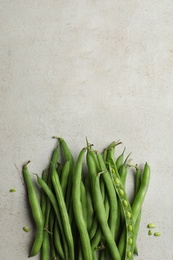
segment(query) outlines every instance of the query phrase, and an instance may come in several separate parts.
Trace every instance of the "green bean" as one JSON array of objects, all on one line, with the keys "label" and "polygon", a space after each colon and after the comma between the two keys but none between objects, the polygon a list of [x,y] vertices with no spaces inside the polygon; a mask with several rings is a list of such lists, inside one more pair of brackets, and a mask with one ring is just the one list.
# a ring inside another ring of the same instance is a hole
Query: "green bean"
[{"label": "green bean", "polygon": [[112,182],[111,177],[107,170],[106,166],[103,160],[101,155],[98,153],[97,152],[97,156],[100,167],[100,170],[103,171],[102,177],[106,187],[107,194],[109,199],[110,207],[109,225],[112,233],[114,237],[117,232],[117,230],[119,225],[118,208],[117,196]]},{"label": "green bean", "polygon": [[[96,214],[95,213],[93,220],[92,225],[89,231],[90,240],[91,239],[92,239],[95,235],[97,231],[98,227],[98,222]],[[92,152],[90,153],[96,165],[97,172],[100,172],[100,168],[96,155],[95,151],[91,150],[91,146],[88,145],[88,149],[89,147]],[[103,202],[105,198],[105,186],[103,181],[102,180],[100,186]]]},{"label": "green bean", "polygon": [[61,148],[62,147],[65,158],[65,160],[70,162],[70,169],[68,178],[67,195],[66,202],[67,206],[68,211],[69,210],[71,202],[72,183],[73,177],[74,160],[69,148],[67,145],[67,144],[63,138],[59,137],[58,136],[58,140],[60,141]]},{"label": "green bean", "polygon": [[81,242],[81,244],[83,255],[84,260],[91,260],[92,258],[92,253],[89,236],[88,234],[87,227],[86,223],[83,216],[82,207],[80,197],[81,199],[80,191],[81,185],[82,165],[84,155],[86,151],[86,148],[83,148],[79,154],[75,167],[74,172],[73,179],[72,196],[73,200],[72,198],[73,205],[74,215],[77,227],[78,228]]},{"label": "green bean", "polygon": [[[95,235],[97,231],[98,227],[98,224],[97,215],[95,214],[92,224],[91,228],[89,232],[90,239],[92,239]],[[104,182],[102,181],[101,180],[100,187],[102,198],[103,202],[105,198],[105,191]]]},{"label": "green bean", "polygon": [[71,228],[69,218],[66,207],[65,202],[62,191],[58,174],[57,173],[55,168],[53,168],[52,173],[52,181],[54,188],[57,199],[58,205],[60,212],[65,235],[67,242],[67,243],[69,247],[69,252],[71,259],[74,259],[74,245]]},{"label": "green bean", "polygon": [[43,228],[44,224],[43,217],[39,200],[34,186],[31,179],[27,166],[30,161],[28,161],[23,167],[23,174],[25,182],[27,189],[29,202],[34,220],[37,228],[37,232],[34,243],[31,250],[30,255],[30,256],[34,256],[37,255],[40,250],[42,244],[43,238]]},{"label": "green bean", "polygon": [[[134,246],[135,244],[134,250],[134,252],[137,256],[138,254],[138,250],[136,242],[139,230],[140,223],[142,211],[141,209],[140,211],[135,224],[134,227]],[[135,194],[137,194],[139,190],[141,183],[141,172],[140,168],[136,166],[135,182]]]},{"label": "green bean", "polygon": [[117,158],[115,163],[116,163],[117,168],[118,172],[119,170],[123,164],[124,153],[126,148],[124,148],[124,149],[120,156]]},{"label": "green bean", "polygon": [[[102,231],[100,226],[99,224],[96,232],[94,236],[91,240],[91,246],[94,251],[98,246],[99,242],[101,241],[102,235]],[[106,214],[106,219],[108,222],[109,214],[110,207],[109,203],[108,196],[105,196],[104,205],[105,210]]]},{"label": "green bean", "polygon": [[121,166],[118,171],[120,177],[123,185],[124,185],[124,189],[126,185],[126,179],[129,166],[128,164],[127,166],[127,161],[129,157],[131,154],[132,153],[129,153],[124,162]]},{"label": "green bean", "polygon": [[[49,211],[47,205],[47,197],[43,189],[41,192],[41,206],[44,222],[43,240],[42,246],[41,248],[41,252],[42,260],[49,260],[50,258],[50,251],[49,236],[48,229],[49,215]],[[47,177],[47,172],[45,169],[42,173],[42,178],[47,184],[48,175]]]},{"label": "green bean", "polygon": [[150,168],[148,164],[146,163],[144,167],[144,169],[142,177],[141,185],[139,190],[137,194],[133,203],[132,208],[134,218],[134,222],[136,222],[136,220],[140,211],[146,195],[148,189],[150,178]]},{"label": "green bean", "polygon": [[67,242],[65,238],[62,222],[62,221],[59,209],[57,203],[57,201],[53,193],[47,184],[37,175],[37,181],[39,185],[40,185],[47,195],[54,209],[58,222],[62,236],[63,244],[64,245],[66,258],[68,259],[68,257],[67,244],[66,244]]},{"label": "green bean", "polygon": [[[47,208],[46,201],[46,195],[44,191],[42,189],[41,194],[41,207],[43,216],[44,224],[45,222],[46,208]],[[42,173],[42,178],[47,184],[47,173],[45,169]]]},{"label": "green bean", "polygon": [[90,152],[88,149],[87,156],[87,165],[88,165],[91,182],[92,195],[94,207],[96,212],[97,216],[99,222],[104,236],[107,244],[111,253],[113,259],[117,260],[121,260],[120,257],[117,247],[115,243],[114,238],[109,227],[107,222],[105,209],[104,206],[100,189],[99,176],[101,175],[98,175],[96,165],[91,155],[90,156]]},{"label": "green bean", "polygon": [[49,231],[50,231],[49,235],[50,245],[51,259],[55,259],[56,257],[55,246],[53,236],[54,224],[55,218],[55,214],[53,210],[53,208],[52,208],[50,213],[49,224]]},{"label": "green bean", "polygon": [[[132,205],[133,219],[134,224],[135,224],[143,203],[148,189],[150,178],[150,168],[148,164],[146,163],[144,167],[144,169],[142,178],[141,185],[137,194]],[[121,257],[122,257],[124,250],[124,245],[125,233],[125,229],[122,233],[119,243],[118,247]],[[132,229],[134,228],[130,227],[128,228]]]},{"label": "green bean", "polygon": [[55,220],[54,229],[54,234],[53,232],[54,236],[54,239],[55,247],[57,251],[57,252],[61,258],[61,259],[65,259],[64,252],[62,246],[60,234],[60,231],[57,220]]},{"label": "green bean", "polygon": [[114,155],[115,153],[115,149],[117,145],[121,144],[121,142],[119,141],[114,142],[116,141],[114,141],[108,146],[107,151],[107,158],[106,162],[109,163],[109,159],[111,158],[111,160],[115,163]]},{"label": "green bean", "polygon": [[56,169],[58,173],[60,180],[61,178],[63,168],[62,164],[58,162]]},{"label": "green bean", "polygon": [[70,169],[70,161],[66,161],[62,170],[61,178],[60,183],[61,181],[61,186],[64,198],[65,198],[66,191],[68,182],[68,178]]},{"label": "green bean", "polygon": [[50,249],[49,238],[49,234],[47,230],[44,230],[43,237],[43,241],[41,251],[41,257],[42,255],[41,259],[44,260],[49,260],[50,258]]},{"label": "green bean", "polygon": [[83,216],[86,223],[87,223],[87,202],[86,191],[83,181],[81,181],[81,201],[83,213]]},{"label": "green bean", "polygon": [[58,161],[60,154],[60,150],[59,143],[55,148],[52,155],[51,159],[50,168],[50,172],[54,166],[56,169],[58,162]]},{"label": "green bean", "polygon": [[105,164],[107,161],[107,149],[104,149],[102,155],[102,157]]},{"label": "green bean", "polygon": [[[114,162],[109,161],[111,162],[110,167],[110,171],[113,183],[121,204],[121,206],[124,216],[126,228],[126,233],[125,240],[123,240],[123,241],[125,245],[125,260],[128,258],[133,259],[133,235],[134,237],[133,228],[133,222],[134,224],[133,218],[131,206],[128,200],[128,198],[126,192],[122,183],[115,164],[112,163]],[[130,237],[132,240],[132,244],[129,244],[128,241]],[[123,197],[122,195],[121,197],[122,191],[120,195],[119,190],[123,190]],[[132,230],[128,230],[129,224],[132,228]],[[130,253],[131,251],[131,255],[130,257]],[[122,259],[122,255],[121,253],[121,257]]]},{"label": "green bean", "polygon": [[86,191],[87,207],[87,230],[89,231],[91,229],[92,221],[94,217],[94,212],[92,202],[90,185],[88,177],[87,177],[85,181]]}]

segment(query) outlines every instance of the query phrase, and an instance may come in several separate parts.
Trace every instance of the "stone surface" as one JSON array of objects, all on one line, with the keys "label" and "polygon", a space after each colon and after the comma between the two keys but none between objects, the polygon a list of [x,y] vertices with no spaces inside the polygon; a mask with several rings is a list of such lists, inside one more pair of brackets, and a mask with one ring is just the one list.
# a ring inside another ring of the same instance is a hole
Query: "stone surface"
[{"label": "stone surface", "polygon": [[[173,185],[172,160],[173,148],[173,50],[173,2],[169,0],[113,1],[99,1],[95,0],[83,1],[36,0],[24,1],[0,1],[0,24],[1,30],[0,65],[1,76],[0,91],[0,141],[1,171],[0,194],[1,198],[0,211],[1,237],[0,242],[0,258],[18,260],[27,259],[34,232],[34,226],[28,214],[28,206],[21,171],[22,164],[31,159],[30,171],[40,173],[47,165],[52,150],[56,142],[50,138],[54,135],[59,135],[65,138],[76,157],[85,142],[86,136],[100,151],[113,140],[121,140],[126,148],[127,153],[132,151],[132,156],[134,163],[143,163],[148,160],[152,171],[150,188],[144,205],[138,244],[139,256],[134,259],[147,260],[154,260],[173,259],[172,243],[173,239],[172,203],[173,197],[172,189]],[[157,226],[157,231],[163,233],[161,237],[148,236],[147,223],[154,222]],[[32,230],[28,233],[23,232],[23,226],[28,226]],[[12,188],[17,189],[15,193],[8,192]],[[133,181],[129,178],[129,184]]]}]

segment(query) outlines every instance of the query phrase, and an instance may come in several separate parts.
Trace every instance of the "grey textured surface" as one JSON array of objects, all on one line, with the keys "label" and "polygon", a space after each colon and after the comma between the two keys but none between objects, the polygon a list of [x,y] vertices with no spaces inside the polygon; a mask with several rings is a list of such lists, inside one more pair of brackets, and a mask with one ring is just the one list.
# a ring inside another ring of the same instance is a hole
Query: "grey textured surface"
[{"label": "grey textured surface", "polygon": [[[113,140],[121,139],[127,148],[127,152],[131,152],[135,163],[143,163],[147,160],[151,167],[152,173],[150,186],[144,206],[138,245],[139,245],[139,260],[165,260],[173,259],[173,223],[172,219],[173,205],[173,171],[172,157],[173,151],[173,51],[173,2],[169,0],[110,1],[58,1],[35,0],[17,1],[6,1],[0,0],[0,24],[1,30],[0,63],[1,78],[0,89],[0,155],[1,159],[0,206],[0,223],[1,227],[0,246],[0,259],[27,260],[29,246],[32,241],[34,227],[28,215],[28,208],[21,172],[21,167],[24,162],[31,159],[30,171],[39,173],[46,166],[55,141],[51,139],[51,135],[60,135],[66,139],[72,151],[76,154],[85,144],[86,135],[100,151]],[[156,223],[158,231],[162,233],[161,237],[148,237],[146,225],[150,222]],[[25,225],[31,227],[31,233],[25,233],[22,229]],[[16,194],[8,191],[13,187],[17,189]]]}]

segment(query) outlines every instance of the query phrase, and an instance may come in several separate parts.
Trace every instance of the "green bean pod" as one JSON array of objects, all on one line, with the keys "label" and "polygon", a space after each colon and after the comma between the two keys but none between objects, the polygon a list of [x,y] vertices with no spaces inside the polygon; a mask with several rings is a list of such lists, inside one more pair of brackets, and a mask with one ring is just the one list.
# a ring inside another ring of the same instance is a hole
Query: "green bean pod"
[{"label": "green bean pod", "polygon": [[121,179],[118,173],[116,166],[113,161],[110,160],[110,166],[109,164],[110,169],[110,173],[112,178],[113,184],[114,186],[119,199],[124,216],[126,228],[126,236],[124,241],[125,243],[125,260],[129,259],[127,260],[133,259],[134,241],[134,233],[133,231],[134,227],[134,223],[132,211],[131,206],[126,193],[124,186],[121,181]]},{"label": "green bean pod", "polygon": [[54,241],[53,230],[54,232],[54,230],[55,214],[53,208],[52,208],[50,213],[49,224],[49,233],[50,247],[51,259],[56,259],[56,253]]},{"label": "green bean pod", "polygon": [[105,164],[102,157],[98,152],[97,154],[97,158],[100,166],[100,170],[103,172],[101,176],[104,182],[106,187],[106,191],[108,196],[110,205],[109,220],[109,225],[112,233],[115,238],[115,234],[116,235],[119,224],[118,208],[118,204],[117,197],[109,172],[108,172]]},{"label": "green bean pod", "polygon": [[115,163],[116,163],[117,168],[118,172],[119,170],[123,164],[124,154],[126,148],[124,148],[124,149],[120,156],[117,158]]},{"label": "green bean pod", "polygon": [[84,219],[81,202],[81,191],[80,193],[81,187],[82,165],[84,154],[85,156],[86,148],[83,148],[79,154],[75,167],[74,172],[73,178],[72,197],[74,215],[77,227],[79,232],[81,243],[81,244],[83,255],[84,260],[91,260],[92,258],[92,252],[91,248],[90,241],[87,229],[87,225]]},{"label": "green bean pod", "polygon": [[65,259],[64,253],[61,240],[60,233],[60,228],[59,228],[57,220],[55,220],[54,231],[53,236],[54,234],[54,241],[56,250],[61,259]]},{"label": "green bean pod", "polygon": [[[41,249],[41,255],[42,260],[49,260],[50,258],[50,252],[49,235],[48,230],[49,214],[49,210],[47,206],[47,197],[44,191],[45,190],[42,190],[41,199],[41,205],[44,221],[43,241]],[[47,184],[47,172],[45,169],[42,174],[42,178]]]},{"label": "green bean pod", "polygon": [[62,190],[64,198],[65,198],[68,181],[68,178],[70,170],[70,161],[66,161],[62,170],[61,179],[60,178],[61,186]]},{"label": "green bean pod", "polygon": [[54,209],[58,222],[60,229],[61,232],[63,245],[65,249],[65,255],[68,260],[68,252],[67,243],[64,232],[62,222],[61,216],[58,205],[57,206],[57,201],[52,191],[46,183],[37,175],[37,181],[38,183],[47,195]]},{"label": "green bean pod", "polygon": [[64,231],[68,246],[69,246],[69,253],[72,260],[74,259],[74,243],[71,228],[69,218],[67,211],[65,202],[62,191],[58,174],[57,173],[55,168],[53,168],[52,173],[52,181],[57,199],[59,210],[61,215],[62,223],[64,230]]},{"label": "green bean pod", "polygon": [[104,236],[107,244],[108,246],[113,259],[116,260],[121,260],[114,238],[110,229],[107,222],[106,214],[102,197],[100,189],[100,185],[99,180],[100,176],[97,171],[96,165],[91,155],[90,154],[90,150],[88,150],[87,155],[87,165],[88,165],[91,182],[91,186],[92,192],[93,203],[97,216],[99,222]]},{"label": "green bean pod", "polygon": [[[142,210],[140,210],[140,211],[135,224],[134,227],[134,246],[135,244],[134,250],[134,252],[137,256],[138,254],[138,250],[136,242],[139,230],[140,223],[142,212]],[[135,194],[137,195],[138,192],[141,184],[141,172],[140,168],[136,166],[135,182]]]},{"label": "green bean pod", "polygon": [[25,182],[27,189],[29,202],[34,220],[37,228],[37,232],[34,243],[31,250],[30,255],[30,257],[33,256],[37,255],[41,248],[41,247],[43,240],[43,231],[44,223],[43,216],[39,200],[34,186],[29,173],[28,170],[27,166],[29,162],[29,160],[23,167],[23,174]]},{"label": "green bean pod", "polygon": [[[134,224],[135,224],[141,209],[147,192],[149,184],[150,178],[150,168],[148,164],[146,163],[144,167],[144,169],[141,184],[138,192],[136,196],[132,205],[133,218]],[[125,229],[122,233],[118,246],[121,257],[122,257],[124,250],[124,245],[125,233]]]},{"label": "green bean pod", "polygon": [[89,180],[88,177],[87,177],[85,181],[86,191],[87,207],[87,228],[88,232],[90,230],[92,225],[92,221],[94,217],[94,211],[92,203],[91,193]]}]

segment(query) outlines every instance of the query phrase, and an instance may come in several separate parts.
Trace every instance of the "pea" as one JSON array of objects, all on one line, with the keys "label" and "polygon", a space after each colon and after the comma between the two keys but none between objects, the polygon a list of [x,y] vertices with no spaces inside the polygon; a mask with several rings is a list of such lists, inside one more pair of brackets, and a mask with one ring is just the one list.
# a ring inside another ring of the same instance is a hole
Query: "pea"
[{"label": "pea", "polygon": [[120,184],[120,180],[116,177],[114,180],[116,185],[119,185]]},{"label": "pea", "polygon": [[156,232],[155,231],[154,236],[158,236],[157,237],[161,235],[161,233],[160,232]]},{"label": "pea", "polygon": [[152,230],[149,230],[148,232],[148,236],[149,234],[151,237],[152,233]]},{"label": "pea", "polygon": [[131,217],[131,213],[129,212],[127,212],[126,215],[129,220]]},{"label": "pea", "polygon": [[127,200],[123,200],[123,204],[125,208],[126,206],[127,208],[128,204]]},{"label": "pea", "polygon": [[155,228],[157,226],[155,224],[151,223],[150,223],[146,226],[151,229],[151,228]]},{"label": "pea", "polygon": [[123,196],[124,195],[124,191],[121,189],[118,190],[120,196]]},{"label": "pea", "polygon": [[13,188],[9,190],[11,191],[9,192],[15,192],[17,191]]},{"label": "pea", "polygon": [[133,230],[133,229],[132,225],[128,225],[128,229],[131,233]]},{"label": "pea", "polygon": [[131,245],[133,244],[133,240],[130,236],[128,239],[128,244]]},{"label": "pea", "polygon": [[132,252],[130,251],[127,252],[127,256],[129,259],[132,255]]},{"label": "pea", "polygon": [[24,228],[23,226],[23,230],[26,232],[29,232],[31,230],[29,228],[25,226]]}]

